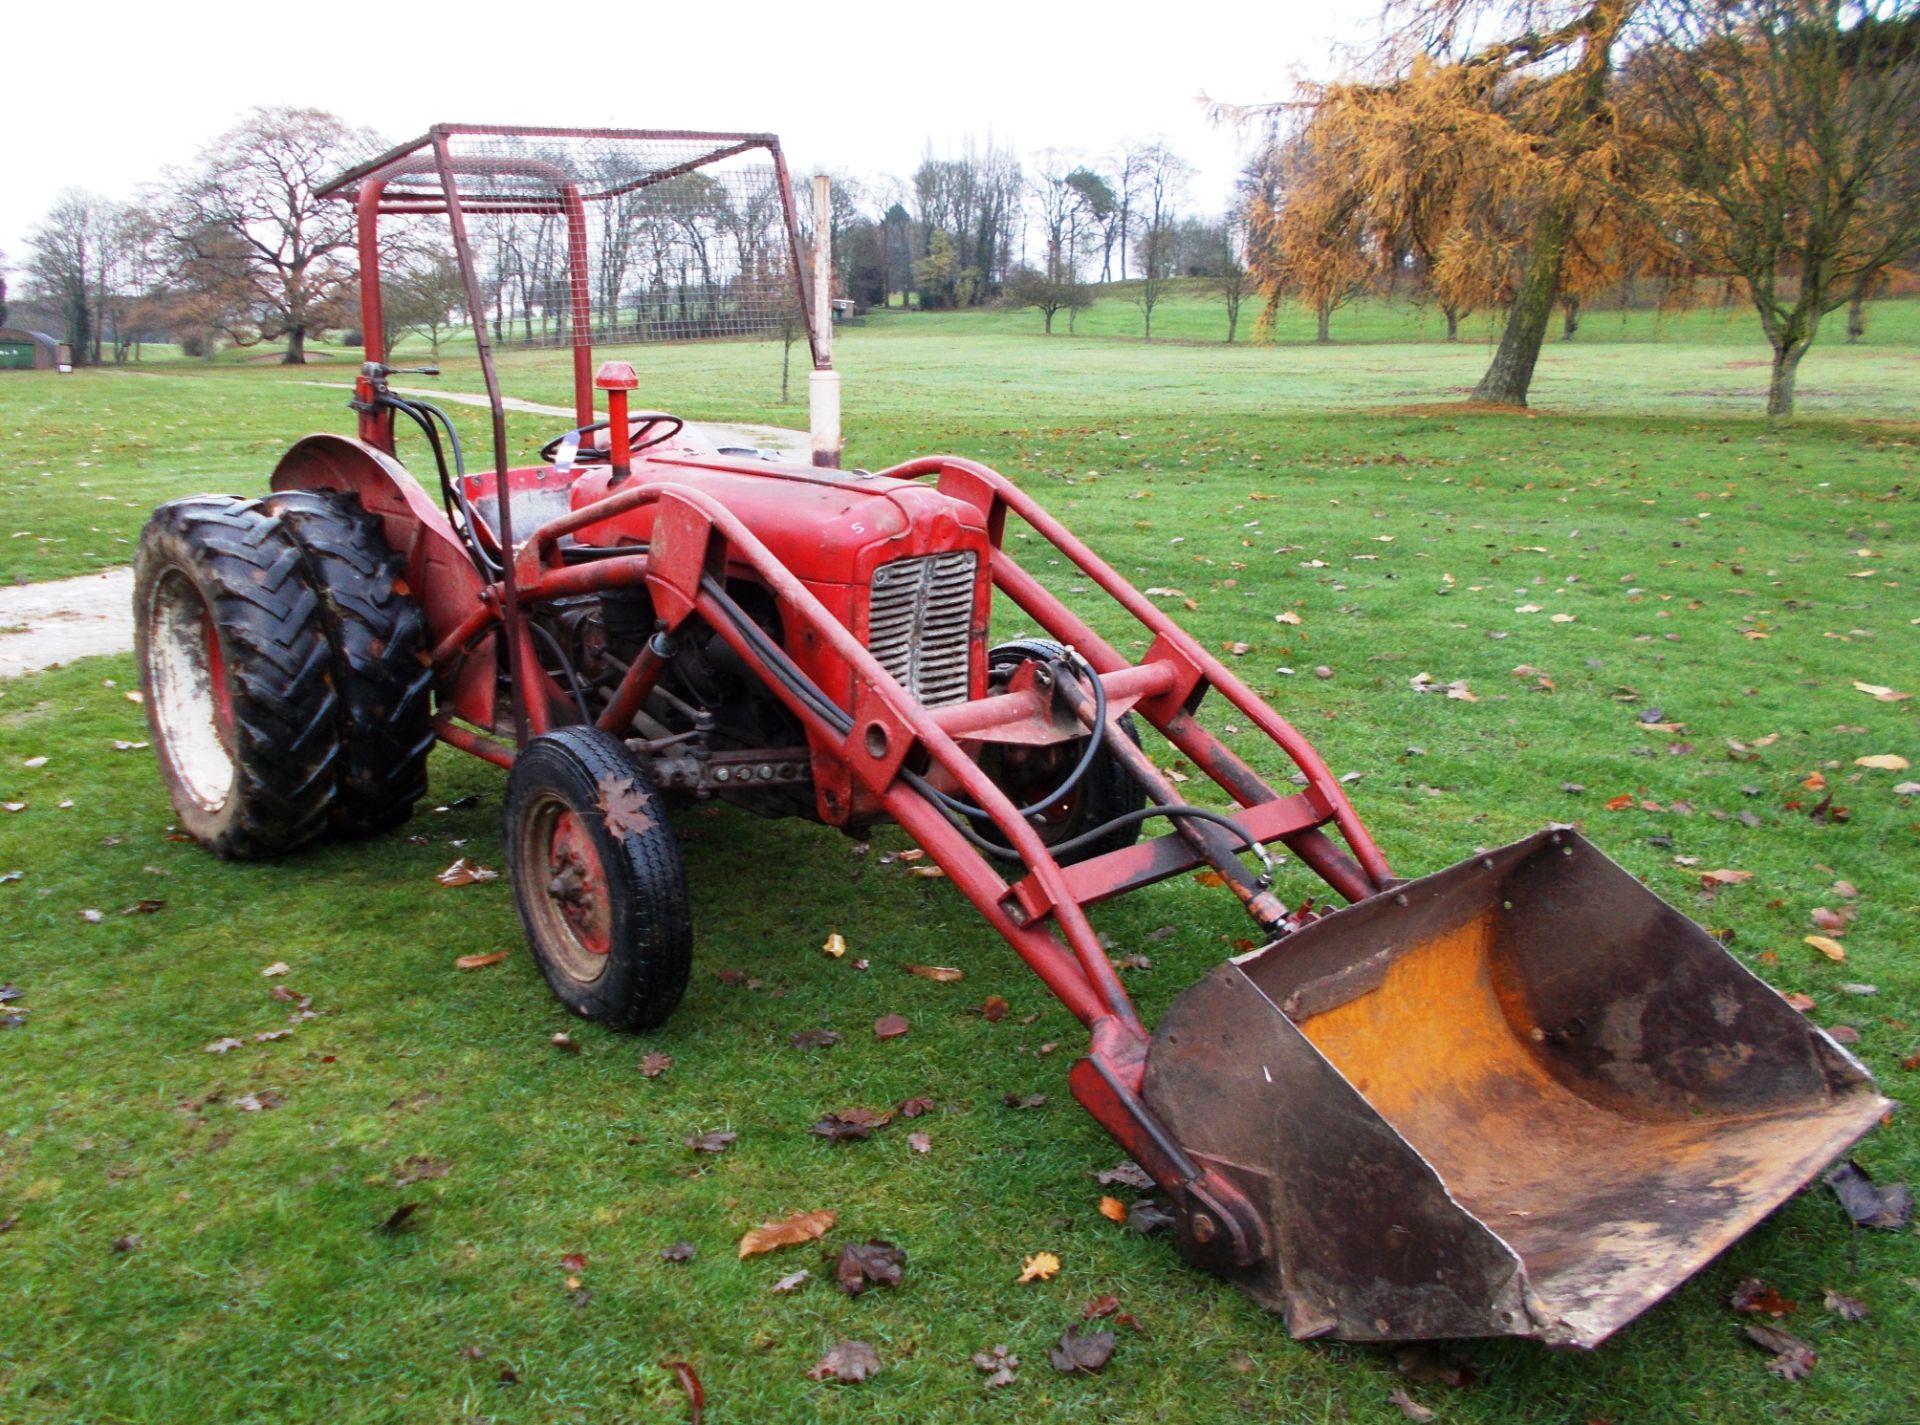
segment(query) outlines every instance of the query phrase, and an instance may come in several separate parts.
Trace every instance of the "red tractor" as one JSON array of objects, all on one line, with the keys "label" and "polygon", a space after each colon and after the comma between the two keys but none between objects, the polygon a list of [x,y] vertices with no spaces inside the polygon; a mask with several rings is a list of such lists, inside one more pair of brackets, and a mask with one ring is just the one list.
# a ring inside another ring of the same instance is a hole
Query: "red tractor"
[{"label": "red tractor", "polygon": [[[555,994],[577,1014],[629,1030],[657,1027],[682,998],[695,940],[670,808],[708,797],[848,831],[897,822],[1089,1031],[1070,1089],[1171,1199],[1182,1252],[1283,1314],[1295,1335],[1374,1340],[1508,1334],[1594,1345],[1737,1238],[1872,1126],[1888,1106],[1861,1065],[1677,912],[1568,828],[1553,828],[1418,880],[1396,879],[1323,760],[1295,729],[1008,479],[972,461],[935,455],[878,472],[833,469],[830,443],[809,467],[720,452],[669,414],[628,409],[631,367],[591,364],[596,308],[610,233],[693,191],[738,239],[696,299],[644,296],[637,321],[738,330],[778,286],[825,369],[826,333],[800,296],[802,245],[779,144],[769,135],[440,128],[333,183],[359,210],[366,362],[354,391],[360,436],[309,435],[279,460],[266,498],[195,497],[161,507],[142,536],[136,578],[137,651],[158,760],[184,830],[222,857],[277,857],[323,835],[376,833],[406,820],[437,740],[507,768],[505,862],[529,944]],[[491,468],[470,469],[444,412],[392,388],[381,342],[380,222],[447,220],[494,417]],[[510,222],[547,223],[570,257],[557,337],[573,351],[575,422],[528,465],[510,463],[478,249]],[[1244,904],[1262,946],[1204,975],[1149,1032],[1087,917],[1093,905],[1201,867]],[[1129,661],[1009,552],[1012,519],[1138,623],[1147,651]],[[1210,783],[1204,799],[1173,785],[1141,742],[1163,741]],[[1293,907],[1275,880],[1312,873],[1350,905]],[[1243,758],[1203,724],[1217,710],[1266,739],[1262,754]],[[424,486],[395,455],[397,422],[417,430],[435,473]],[[995,601],[1009,603],[1047,635],[992,644]]]}]

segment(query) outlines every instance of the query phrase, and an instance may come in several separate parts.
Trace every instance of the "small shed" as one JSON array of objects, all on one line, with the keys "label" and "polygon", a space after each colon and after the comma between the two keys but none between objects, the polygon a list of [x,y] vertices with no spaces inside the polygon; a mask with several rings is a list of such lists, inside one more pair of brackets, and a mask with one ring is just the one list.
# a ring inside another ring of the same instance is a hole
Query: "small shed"
[{"label": "small shed", "polygon": [[13,327],[0,327],[0,370],[45,370],[70,367],[71,359],[67,345],[44,333]]}]

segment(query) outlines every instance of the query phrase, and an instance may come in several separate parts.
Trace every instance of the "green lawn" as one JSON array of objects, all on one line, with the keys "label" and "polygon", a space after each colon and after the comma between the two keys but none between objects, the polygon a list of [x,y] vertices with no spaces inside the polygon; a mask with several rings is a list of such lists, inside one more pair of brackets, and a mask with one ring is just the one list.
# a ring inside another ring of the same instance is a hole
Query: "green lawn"
[{"label": "green lawn", "polygon": [[[127,657],[0,684],[0,801],[0,876],[0,982],[20,987],[25,1024],[0,1032],[0,1421],[680,1421],[687,1408],[659,1361],[693,1361],[715,1420],[1401,1421],[1389,1352],[1297,1343],[1237,1293],[1100,1217],[1095,1174],[1119,1156],[1065,1091],[1076,1027],[949,887],[841,836],[725,811],[680,816],[701,939],[692,992],[666,1031],[639,1042],[566,1021],[524,953],[504,882],[447,890],[431,878],[460,854],[497,866],[501,775],[447,750],[436,754],[432,800],[402,832],[265,866],[227,866],[167,837],[171,817],[144,740]],[[1477,377],[1484,346],[1400,341],[1259,349],[1039,335],[1034,313],[879,318],[842,336],[851,460],[872,465],[937,448],[983,457],[1022,481],[1140,585],[1182,589],[1203,640],[1251,644],[1236,666],[1321,746],[1401,873],[1428,871],[1556,820],[1572,821],[1829,1026],[1847,1025],[1890,1095],[1910,1093],[1920,1028],[1920,802],[1857,756],[1920,753],[1920,701],[1876,702],[1855,681],[1920,693],[1920,353],[1909,304],[1881,304],[1869,342],[1818,346],[1803,368],[1804,419],[1775,433],[1758,416],[1764,354],[1747,326],[1684,321],[1655,341],[1598,340],[1608,313],[1544,356],[1533,416],[1471,416],[1442,407]],[[1816,1186],[1600,1352],[1575,1357],[1520,1343],[1472,1343],[1478,1385],[1406,1385],[1445,1422],[1912,1422],[1920,1362],[1920,1239],[1855,1231]],[[289,438],[350,423],[333,371],[185,362],[134,372],[0,380],[0,496],[8,504],[5,578],[41,578],[119,562],[153,501],[198,488],[256,489]],[[1179,879],[1095,914],[1118,948],[1152,956],[1127,983],[1152,1016],[1245,933],[1227,897]],[[777,346],[634,351],[646,400],[697,417],[803,421],[778,403]],[[739,1233],[766,1218],[825,1207],[840,1214],[827,1246],[884,1237],[909,1253],[901,1288],[842,1297],[816,1247],[738,1262]],[[1766,1372],[1726,1297],[1749,1274],[1800,1304],[1784,1324],[1819,1350],[1812,1378],[1791,1385]],[[1098,1378],[1057,1376],[1045,1350],[1103,1292],[1141,1319]],[[939,1111],[843,1147],[806,1134],[822,1112],[927,1094]],[[1858,1153],[1878,1179],[1920,1181],[1920,1133],[1902,1116]],[[870,1341],[885,1365],[864,1385],[816,1385],[803,1372],[843,1338]],[[1840,965],[1802,943],[1839,879],[1859,889]],[[565,399],[562,353],[506,356],[507,389],[536,401]],[[1023,1359],[1017,1384],[987,1396],[967,1356],[1003,1342]],[[1851,813],[1839,824],[1807,818],[1815,771]],[[1024,1257],[1045,1249],[1064,1263],[1052,1282],[1014,1285]],[[1418,673],[1469,682],[1477,703],[1412,692]],[[741,1135],[725,1155],[696,1157],[682,1139],[715,1128]],[[1821,1308],[1826,1287],[1867,1302],[1869,1318],[1845,1323]],[[265,1043],[294,1008],[273,987],[311,996],[316,1017]],[[1698,873],[1725,866],[1754,877],[1708,898]],[[847,1036],[829,1049],[792,1049],[789,1035],[822,1026]],[[958,985],[906,976],[913,962],[961,967]],[[1014,1007],[997,1025],[965,1011],[997,992]],[[445,386],[478,389],[472,361],[448,358]],[[463,973],[456,956],[501,948],[505,964]],[[873,1019],[899,1012],[912,1032],[877,1043]],[[1656,705],[1683,733],[1648,732],[1635,715]],[[1069,596],[1080,583],[1036,555],[1036,571]],[[801,1266],[815,1277],[793,1296],[768,1287]],[[645,1049],[674,1057],[657,1080],[637,1072]],[[398,1233],[375,1230],[403,1202],[421,1207]],[[1005,1093],[1048,1095],[1040,1109],[1005,1108]],[[849,940],[844,961],[818,951],[830,930]],[[684,1266],[659,1259],[678,1240],[699,1250]],[[553,423],[516,419],[522,447]],[[1747,762],[1727,745],[1776,737]]]}]

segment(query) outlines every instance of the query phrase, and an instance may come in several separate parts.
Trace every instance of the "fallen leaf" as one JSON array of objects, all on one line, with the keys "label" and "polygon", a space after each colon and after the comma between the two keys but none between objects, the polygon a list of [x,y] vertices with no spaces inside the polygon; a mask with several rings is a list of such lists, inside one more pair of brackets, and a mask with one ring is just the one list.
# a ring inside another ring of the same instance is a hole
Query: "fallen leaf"
[{"label": "fallen leaf", "polygon": [[1019,1285],[1038,1280],[1043,1281],[1049,1280],[1060,1271],[1061,1263],[1057,1256],[1049,1252],[1042,1251],[1026,1258],[1021,1273],[1016,1280]]},{"label": "fallen leaf", "polygon": [[1808,1013],[1814,1008],[1816,1003],[1811,997],[1799,992],[1790,992],[1783,995],[1784,1001],[1792,1008],[1804,1014]]},{"label": "fallen leaf", "polygon": [[550,1041],[551,1047],[566,1053],[578,1054],[582,1047],[567,1034],[563,1032],[557,1032],[551,1036]]},{"label": "fallen leaf", "polygon": [[404,1187],[420,1181],[442,1179],[448,1175],[451,1166],[444,1160],[424,1155],[416,1155],[405,1160],[395,1172],[394,1186]]},{"label": "fallen leaf", "polygon": [[776,1294],[790,1294],[800,1288],[812,1276],[808,1269],[800,1269],[777,1280],[769,1289]]},{"label": "fallen leaf", "polygon": [[457,887],[497,880],[500,873],[462,856],[435,877],[438,883],[451,887]]},{"label": "fallen leaf", "polygon": [[1728,869],[1719,869],[1700,873],[1699,878],[1703,889],[1712,891],[1724,886],[1740,884],[1753,879],[1753,872]]},{"label": "fallen leaf", "polygon": [[793,1048],[805,1049],[824,1048],[840,1042],[843,1035],[829,1029],[810,1029],[796,1032],[790,1036],[790,1043]]},{"label": "fallen leaf", "polygon": [[1110,1316],[1118,1311],[1120,1303],[1118,1296],[1112,1293],[1107,1293],[1091,1299],[1082,1306],[1082,1318],[1088,1320],[1098,1319]]},{"label": "fallen leaf", "polygon": [[738,1138],[738,1132],[713,1130],[698,1134],[690,1135],[683,1140],[688,1148],[697,1153],[717,1155],[726,1151]]},{"label": "fallen leaf", "polygon": [[1331,680],[1335,675],[1335,671],[1328,665],[1318,665],[1311,671],[1316,678],[1322,680]]},{"label": "fallen leaf", "polygon": [[895,1109],[895,1113],[899,1118],[912,1119],[933,1112],[937,1105],[930,1097],[916,1096],[902,1101]]},{"label": "fallen leaf", "polygon": [[1067,1374],[1092,1374],[1102,1369],[1111,1358],[1117,1341],[1116,1335],[1109,1331],[1083,1332],[1079,1326],[1069,1326],[1056,1346],[1048,1348],[1049,1361],[1057,1371]]},{"label": "fallen leaf", "polygon": [[503,962],[509,958],[510,951],[503,951],[462,956],[455,960],[456,968],[463,970],[472,970],[486,968]]},{"label": "fallen leaf", "polygon": [[1102,1216],[1116,1223],[1125,1222],[1127,1215],[1127,1206],[1112,1196],[1103,1196],[1098,1205],[1098,1210]]},{"label": "fallen leaf", "polygon": [[1300,625],[1303,621],[1299,614],[1291,610],[1287,610],[1273,616],[1275,622],[1288,625]]},{"label": "fallen leaf", "polygon": [[843,957],[847,949],[847,945],[843,936],[837,931],[829,934],[821,948],[824,953],[836,959]]},{"label": "fallen leaf", "polygon": [[689,1425],[702,1425],[703,1412],[705,1400],[703,1387],[691,1364],[681,1359],[661,1362],[661,1368],[671,1373],[687,1395],[689,1406]]},{"label": "fallen leaf", "polygon": [[835,1225],[836,1215],[831,1209],[811,1212],[796,1213],[777,1221],[767,1222],[744,1233],[738,1245],[738,1254],[741,1259],[820,1238]]},{"label": "fallen leaf", "polygon": [[1879,754],[1855,758],[1854,765],[1875,770],[1904,771],[1911,765],[1907,758],[1894,754]]},{"label": "fallen leaf", "polygon": [[843,1113],[829,1113],[809,1127],[808,1132],[836,1143],[867,1140],[876,1126],[884,1126],[885,1117],[876,1122],[870,1117],[861,1117],[858,1112],[849,1110]]},{"label": "fallen leaf", "polygon": [[1567,624],[1576,621],[1577,617],[1576,615],[1564,613],[1557,613],[1550,616],[1550,621],[1557,624]]},{"label": "fallen leaf", "polygon": [[1047,1095],[1040,1093],[1023,1095],[1010,1091],[1003,1094],[1003,1102],[1007,1107],[1015,1109],[1033,1109],[1043,1106],[1047,1101]]},{"label": "fallen leaf", "polygon": [[153,914],[164,908],[167,903],[164,899],[149,899],[140,900],[123,908],[120,914],[124,916],[140,914]]},{"label": "fallen leaf", "polygon": [[1809,935],[1802,938],[1804,943],[1814,948],[1830,960],[1836,962],[1844,962],[1847,958],[1845,949],[1838,941],[1828,936],[1820,935]]},{"label": "fallen leaf", "polygon": [[1609,799],[1605,804],[1605,808],[1610,811],[1618,811],[1627,809],[1633,806],[1635,799],[1631,794],[1622,794]]},{"label": "fallen leaf", "polygon": [[843,1341],[833,1346],[819,1363],[805,1373],[808,1378],[819,1381],[863,1382],[880,1369],[879,1357],[871,1346],[861,1341]]},{"label": "fallen leaf", "polygon": [[1128,1230],[1140,1235],[1146,1235],[1175,1226],[1176,1218],[1166,1205],[1154,1198],[1140,1198],[1128,1207],[1126,1223]]},{"label": "fallen leaf", "polygon": [[691,1261],[697,1256],[697,1250],[693,1244],[685,1242],[676,1242],[660,1250],[659,1255],[662,1261],[672,1264],[683,1264]]},{"label": "fallen leaf", "polygon": [[1435,1411],[1413,1400],[1402,1387],[1396,1387],[1388,1393],[1387,1402],[1397,1407],[1410,1420],[1422,1423],[1432,1421],[1435,1417]]},{"label": "fallen leaf", "polygon": [[269,1089],[243,1095],[231,1101],[234,1107],[243,1112],[256,1112],[272,1110],[284,1102],[284,1095],[278,1091]]},{"label": "fallen leaf", "polygon": [[1847,924],[1847,919],[1843,914],[1824,907],[1816,907],[1810,914],[1811,921],[1819,929],[1837,934],[1843,932]]},{"label": "fallen leaf", "polygon": [[950,967],[919,964],[909,964],[905,966],[906,973],[940,983],[952,983],[962,980],[965,974],[961,969]]},{"label": "fallen leaf", "polygon": [[21,765],[26,768],[36,769],[47,765],[49,758],[43,754],[23,759]]},{"label": "fallen leaf", "polygon": [[1857,1299],[1840,1294],[1829,1288],[1823,1293],[1823,1306],[1829,1312],[1843,1320],[1852,1321],[1866,1319],[1870,1313],[1866,1305]]},{"label": "fallen leaf", "polygon": [[1729,1303],[1736,1312],[1751,1315],[1765,1315],[1779,1319],[1794,1313],[1798,1308],[1796,1303],[1783,1297],[1774,1289],[1756,1277],[1748,1276],[1739,1282],[1730,1297]]},{"label": "fallen leaf", "polygon": [[562,1255],[559,1262],[561,1269],[571,1274],[583,1272],[587,1269],[589,1259],[585,1253],[571,1252]]},{"label": "fallen leaf", "polygon": [[285,962],[276,962],[260,970],[261,976],[270,978],[284,976],[290,972],[290,966]]},{"label": "fallen leaf", "polygon": [[988,1377],[983,1383],[984,1389],[993,1390],[1015,1382],[1015,1373],[1020,1363],[1019,1358],[1011,1353],[1005,1345],[995,1345],[991,1352],[976,1352],[970,1357],[973,1365]]},{"label": "fallen leaf", "polygon": [[1899,692],[1887,686],[1870,684],[1865,682],[1855,681],[1852,686],[1857,690],[1870,696],[1881,702],[1896,702],[1908,700],[1912,695],[1904,692]]},{"label": "fallen leaf", "polygon": [[204,1052],[215,1054],[224,1054],[232,1050],[243,1046],[243,1040],[229,1037],[215,1040],[204,1046]]},{"label": "fallen leaf", "polygon": [[1011,1007],[1003,997],[991,994],[984,1003],[980,1012],[985,1020],[990,1023],[995,1023],[1005,1018]]},{"label": "fallen leaf", "polygon": [[1414,1345],[1399,1349],[1395,1354],[1395,1369],[1402,1376],[1414,1381],[1440,1383],[1455,1389],[1470,1386],[1478,1379],[1477,1366],[1470,1361],[1427,1345]]},{"label": "fallen leaf", "polygon": [[647,797],[632,777],[610,772],[599,778],[597,807],[601,811],[606,829],[611,836],[622,837],[644,834],[655,826],[655,819],[647,806]]},{"label": "fallen leaf", "polygon": [[899,1285],[907,1258],[904,1251],[885,1241],[871,1240],[864,1244],[849,1244],[841,1249],[835,1264],[835,1281],[840,1290],[850,1296],[858,1296],[870,1286],[894,1287]]},{"label": "fallen leaf", "polygon": [[1154,1186],[1154,1181],[1147,1172],[1136,1163],[1129,1159],[1121,1162],[1111,1169],[1102,1171],[1095,1176],[1101,1185],[1118,1184],[1147,1190]]},{"label": "fallen leaf", "polygon": [[907,1141],[912,1151],[921,1154],[925,1154],[931,1152],[932,1142],[929,1134],[922,1131],[916,1131],[908,1135]]},{"label": "fallen leaf", "polygon": [[674,1064],[671,1056],[658,1051],[651,1051],[641,1057],[639,1064],[639,1071],[644,1078],[655,1079],[667,1072]]},{"label": "fallen leaf", "polygon": [[876,1039],[884,1041],[901,1037],[909,1032],[910,1025],[907,1019],[897,1014],[890,1014],[879,1017],[874,1023],[873,1030]]},{"label": "fallen leaf", "polygon": [[1913,1215],[1913,1200],[1905,1183],[1877,1184],[1850,1158],[1827,1173],[1824,1180],[1833,1191],[1852,1220],[1860,1226],[1887,1231],[1899,1231]]},{"label": "fallen leaf", "polygon": [[1920,796],[1920,781],[1911,781],[1898,784],[1893,788],[1895,794],[1903,796]]},{"label": "fallen leaf", "polygon": [[115,751],[136,751],[146,749],[150,744],[145,741],[130,741],[118,739],[113,739],[112,744]]},{"label": "fallen leaf", "polygon": [[1744,1334],[1749,1341],[1763,1350],[1775,1353],[1765,1368],[1787,1381],[1794,1382],[1807,1378],[1817,1363],[1817,1356],[1810,1346],[1790,1333],[1775,1327],[1751,1323],[1744,1328]]}]

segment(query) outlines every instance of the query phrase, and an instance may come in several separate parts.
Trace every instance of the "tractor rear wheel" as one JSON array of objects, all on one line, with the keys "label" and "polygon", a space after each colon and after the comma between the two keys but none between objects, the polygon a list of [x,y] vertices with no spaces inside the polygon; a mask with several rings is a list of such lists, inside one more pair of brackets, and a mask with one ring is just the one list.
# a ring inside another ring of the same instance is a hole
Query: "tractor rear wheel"
[{"label": "tractor rear wheel", "polygon": [[339,699],[341,755],[333,820],[335,830],[351,835],[382,831],[403,824],[426,789],[426,761],[434,742],[429,701],[432,682],[424,617],[406,587],[402,562],[387,543],[380,520],[365,511],[357,496],[332,491],[294,490],[272,494],[262,502],[283,520],[306,557],[310,580],[321,597],[321,614],[333,655],[333,676]]},{"label": "tractor rear wheel", "polygon": [[626,1030],[654,1029],[665,1021],[684,993],[690,971],[692,931],[685,874],[664,806],[645,772],[617,737],[594,728],[574,725],[534,739],[518,753],[509,778],[504,815],[507,871],[528,941],[550,987],[563,1004],[580,1016]]},{"label": "tractor rear wheel", "polygon": [[135,649],[152,741],[182,831],[223,858],[256,859],[283,854],[317,837],[329,824],[339,751],[338,704],[319,599],[307,578],[305,560],[283,521],[261,502],[228,496],[196,496],[157,508],[142,533],[135,561]]},{"label": "tractor rear wheel", "polygon": [[[1044,844],[1053,848],[1146,804],[1144,791],[1123,764],[1103,745],[1074,789],[1028,820]],[[1059,785],[1085,753],[1085,738],[1036,748],[987,743],[980,758],[980,767],[1017,806],[1026,806]],[[1059,643],[1043,639],[1023,639],[995,646],[988,654],[989,692],[1001,692],[1015,671],[1027,660],[1064,660],[1067,650]],[[1139,821],[1118,828],[1059,858],[1066,865],[1132,845],[1142,833]],[[1138,747],[1141,742],[1131,714],[1118,718],[1118,729]],[[1000,845],[1006,840],[989,820],[975,822],[979,835]]]}]

